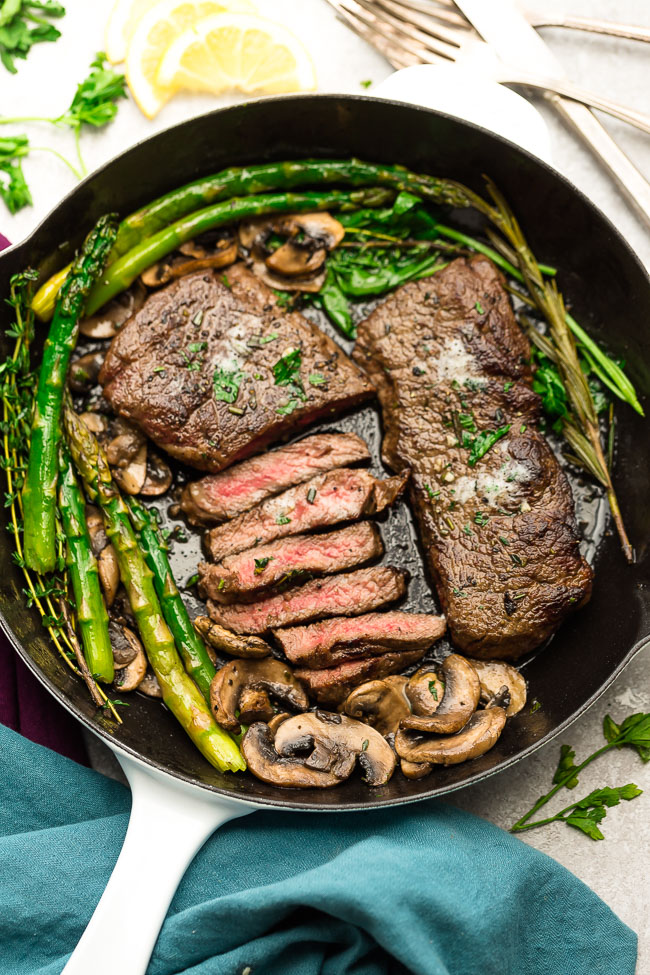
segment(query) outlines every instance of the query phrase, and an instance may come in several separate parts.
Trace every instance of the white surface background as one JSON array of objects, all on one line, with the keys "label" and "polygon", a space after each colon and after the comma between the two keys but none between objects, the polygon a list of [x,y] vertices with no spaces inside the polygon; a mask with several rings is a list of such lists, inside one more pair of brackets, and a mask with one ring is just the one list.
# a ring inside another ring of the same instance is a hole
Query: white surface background
[{"label": "white surface background", "polygon": [[[552,855],[591,886],[640,936],[639,975],[650,971],[650,824],[650,770],[629,749],[609,755],[584,773],[578,792],[585,794],[594,787],[635,782],[647,792],[634,802],[611,810],[604,825],[607,841],[596,843],[562,825],[522,834],[525,841]],[[103,48],[103,29],[111,4],[110,0],[67,0],[67,15],[61,23],[63,35],[57,43],[36,46],[15,77],[0,70],[0,115],[58,115],[67,107],[95,52]],[[265,13],[287,23],[303,38],[315,59],[321,91],[363,92],[359,82],[368,79],[376,84],[391,72],[385,61],[338,22],[323,0],[260,0]],[[650,46],[556,30],[546,30],[543,34],[566,65],[572,80],[642,110],[649,111]],[[506,828],[549,787],[561,742],[551,744],[517,767],[455,794],[451,801]],[[639,222],[606,175],[598,170],[591,157],[544,107],[551,132],[555,164],[603,209],[650,267],[650,231]],[[145,120],[132,101],[121,103],[117,120],[105,131],[85,135],[82,146],[90,170],[138,141],[187,117],[235,100],[193,96],[177,98],[153,121]],[[646,650],[633,662],[606,695],[560,739],[575,746],[579,760],[600,745],[602,716],[609,711],[617,721],[632,711],[650,710],[650,651]],[[75,183],[74,177],[55,158],[35,153],[23,166],[34,197],[34,206],[11,218],[0,204],[0,230],[15,243],[26,235]],[[650,24],[650,6],[646,0],[544,0],[545,9],[568,9],[571,13]],[[607,126],[650,179],[650,137],[608,119]],[[36,124],[7,131],[27,131],[34,145],[49,144],[72,157],[74,152],[71,134]],[[561,937],[561,932],[549,932],[549,937]]]}]

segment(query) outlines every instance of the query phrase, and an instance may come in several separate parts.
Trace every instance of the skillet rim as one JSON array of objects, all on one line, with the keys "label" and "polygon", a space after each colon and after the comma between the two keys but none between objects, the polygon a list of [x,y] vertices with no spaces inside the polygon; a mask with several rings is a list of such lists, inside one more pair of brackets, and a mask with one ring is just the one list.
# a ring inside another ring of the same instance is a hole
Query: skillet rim
[{"label": "skillet rim", "polygon": [[[145,756],[130,746],[114,741],[109,731],[92,723],[40,669],[28,651],[14,635],[0,607],[0,625],[14,649],[41,683],[74,717],[116,751],[121,752],[161,774],[228,800],[253,803],[261,808],[282,808],[296,811],[329,812],[357,811],[405,804],[442,796],[498,774],[550,742],[586,712],[606,691],[635,656],[650,644],[650,633],[643,636],[633,645],[598,689],[575,711],[561,723],[518,753],[502,760],[497,767],[470,774],[464,781],[444,786],[429,788],[416,795],[374,799],[370,790],[368,800],[360,804],[355,802],[332,802],[324,806],[295,799],[251,798],[243,794],[235,794],[219,786],[201,782],[179,771],[171,771],[162,763]],[[635,250],[606,214],[581,190],[553,166],[507,139],[482,127],[449,114],[398,100],[365,95],[318,93],[274,96],[255,100],[251,103],[288,103],[298,101],[327,102],[338,101],[393,105],[445,119],[501,143],[508,151],[523,155],[535,166],[545,170],[588,208],[596,213],[607,229],[622,247],[631,266],[635,265],[650,291],[650,275]],[[116,154],[87,176],[56,203],[26,238],[0,253],[0,266],[6,257],[16,258],[22,250],[27,250],[61,207],[115,163],[157,139],[168,138],[171,132],[180,133],[183,127],[244,110],[251,101],[217,109],[191,117],[135,142],[122,152]]]}]

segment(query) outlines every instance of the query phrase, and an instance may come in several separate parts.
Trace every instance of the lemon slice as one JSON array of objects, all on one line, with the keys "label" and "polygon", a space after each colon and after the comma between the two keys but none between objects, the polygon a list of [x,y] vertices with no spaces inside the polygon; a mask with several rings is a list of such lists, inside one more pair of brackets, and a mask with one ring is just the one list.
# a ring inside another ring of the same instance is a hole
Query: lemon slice
[{"label": "lemon slice", "polygon": [[155,79],[162,56],[178,35],[203,18],[229,10],[247,12],[255,10],[250,0],[159,0],[141,18],[127,44],[125,71],[130,90],[139,107],[147,117],[153,118],[176,91],[176,87],[160,85]]},{"label": "lemon slice", "polygon": [[316,81],[313,62],[302,42],[283,25],[257,16],[235,13],[221,13],[199,20],[178,35],[162,57],[156,78],[157,85],[217,94],[234,89],[249,94],[314,90]]},{"label": "lemon slice", "polygon": [[116,0],[107,25],[105,43],[105,48],[108,60],[114,64],[122,62],[126,58],[127,43],[141,18],[159,0]]}]

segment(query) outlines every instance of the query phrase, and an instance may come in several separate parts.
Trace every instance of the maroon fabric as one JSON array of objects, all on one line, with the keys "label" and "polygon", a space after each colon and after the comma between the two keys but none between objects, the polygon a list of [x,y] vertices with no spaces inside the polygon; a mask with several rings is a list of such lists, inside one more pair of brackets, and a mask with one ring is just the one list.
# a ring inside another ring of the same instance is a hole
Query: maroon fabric
[{"label": "maroon fabric", "polygon": [[80,724],[53,698],[33,675],[13,649],[5,635],[0,630],[0,722],[30,739],[82,764],[89,764]]},{"label": "maroon fabric", "polygon": [[1,251],[6,248],[9,247],[11,242],[0,232],[0,251]]}]

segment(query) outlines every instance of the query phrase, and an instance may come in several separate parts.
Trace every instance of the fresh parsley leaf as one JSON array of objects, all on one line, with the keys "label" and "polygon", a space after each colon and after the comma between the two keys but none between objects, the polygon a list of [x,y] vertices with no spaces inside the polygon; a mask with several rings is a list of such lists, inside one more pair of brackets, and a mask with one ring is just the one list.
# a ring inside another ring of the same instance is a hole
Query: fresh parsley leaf
[{"label": "fresh parsley leaf", "polygon": [[482,431],[472,438],[466,431],[463,435],[462,446],[471,451],[468,460],[469,467],[474,467],[479,460],[510,430],[511,424],[506,424],[495,430],[487,431]]},{"label": "fresh parsley leaf", "polygon": [[327,381],[325,376],[321,373],[318,372],[314,373],[310,373],[308,377],[308,381],[312,386],[316,386],[323,385]]},{"label": "fresh parsley leaf", "polygon": [[282,290],[273,289],[274,293],[276,297],[276,305],[284,308],[289,307],[293,304],[294,296],[291,292],[281,291]]},{"label": "fresh parsley leaf", "polygon": [[540,395],[544,411],[553,421],[568,415],[567,393],[564,384],[556,367],[549,359],[536,351],[535,358],[537,365],[533,378],[533,390]]},{"label": "fresh parsley leaf", "polygon": [[288,415],[292,414],[295,410],[301,406],[301,399],[295,398],[295,397],[290,399],[287,403],[276,408],[276,413],[280,415]]},{"label": "fresh parsley leaf", "polygon": [[428,687],[429,691],[434,698],[434,700],[438,701],[438,696],[436,684],[436,680],[430,680],[428,683]]},{"label": "fresh parsley leaf", "polygon": [[255,566],[254,573],[256,575],[261,574],[266,567],[270,561],[274,560],[274,556],[269,556],[258,559],[254,559]]},{"label": "fresh parsley leaf", "polygon": [[475,305],[475,309],[478,313],[478,314],[482,315],[485,313],[484,310],[483,306],[481,305],[480,301],[476,301]]},{"label": "fresh parsley leaf", "polygon": [[295,349],[282,356],[273,366],[274,381],[275,385],[284,386],[299,382],[299,377],[302,360],[302,354],[300,349]]},{"label": "fresh parsley leaf", "polygon": [[578,810],[566,817],[564,820],[566,824],[581,831],[594,840],[603,840],[604,836],[597,824],[606,817],[606,809],[602,807],[597,807],[588,811]]},{"label": "fresh parsley leaf", "polygon": [[612,743],[621,735],[621,727],[615,723],[609,714],[604,716],[603,725],[603,733],[608,743]]},{"label": "fresh parsley leaf", "polygon": [[477,428],[472,414],[458,413],[458,417],[460,425],[463,429],[473,433],[477,433]]},{"label": "fresh parsley leaf", "polygon": [[284,513],[280,513],[282,514],[277,515],[275,520],[277,525],[284,525],[289,524],[292,520]]},{"label": "fresh parsley leaf", "polygon": [[372,80],[367,79],[369,80],[363,80],[359,82],[361,88],[368,89],[372,84]]},{"label": "fresh parsley leaf", "polygon": [[577,767],[574,763],[575,752],[569,745],[562,745],[561,749],[559,762],[552,780],[553,784],[560,784],[569,789],[575,788],[578,784],[578,780],[577,776],[573,774]]},{"label": "fresh parsley leaf", "polygon": [[32,198],[24,176],[20,160],[29,153],[29,141],[26,135],[15,136],[0,138],[0,195],[10,212],[14,214],[24,207],[32,204]]},{"label": "fresh parsley leaf", "polygon": [[9,72],[15,74],[17,70],[15,63],[15,59],[25,59],[31,48],[35,43],[56,41],[61,35],[60,31],[44,18],[59,18],[65,15],[65,8],[55,0],[4,0],[0,5],[0,61]]},{"label": "fresh parsley leaf", "polygon": [[214,393],[215,399],[231,404],[235,403],[237,399],[241,382],[244,376],[244,372],[236,367],[232,370],[228,370],[217,367],[213,375]]},{"label": "fresh parsley leaf", "polygon": [[105,53],[99,52],[91,63],[89,75],[79,84],[69,107],[57,121],[79,130],[84,124],[96,128],[105,126],[114,119],[118,110],[116,102],[120,99],[127,97],[125,76],[106,67],[107,59]]},{"label": "fresh parsley leaf", "polygon": [[476,511],[474,519],[474,523],[482,527],[489,521],[489,516],[480,511]]}]

